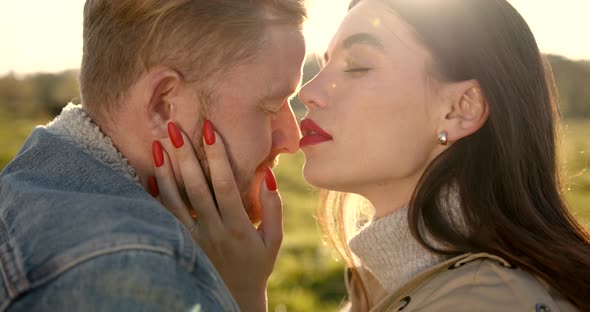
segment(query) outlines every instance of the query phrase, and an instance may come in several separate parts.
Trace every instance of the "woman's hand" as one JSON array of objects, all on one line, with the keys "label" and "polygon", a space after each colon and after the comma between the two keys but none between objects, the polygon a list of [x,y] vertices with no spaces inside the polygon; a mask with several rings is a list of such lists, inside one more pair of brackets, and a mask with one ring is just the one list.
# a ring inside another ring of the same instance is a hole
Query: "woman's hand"
[{"label": "woman's hand", "polygon": [[[188,137],[173,124],[168,125],[174,151],[163,151],[159,142],[154,142],[155,172],[160,193],[159,199],[191,232],[192,236],[204,251],[220,274],[242,311],[267,311],[266,292],[267,281],[273,269],[283,236],[282,221],[282,205],[279,193],[276,190],[276,181],[271,169],[267,168],[266,177],[260,186],[261,224],[255,229],[247,215],[221,138],[213,129],[211,123],[206,121],[204,127],[205,138],[203,142],[211,174],[211,180],[217,206]],[[176,182],[169,155],[176,158],[182,180],[190,203],[186,204],[181,195]],[[190,211],[191,207],[196,213],[197,217],[194,221]],[[157,159],[161,156],[163,163]]]}]

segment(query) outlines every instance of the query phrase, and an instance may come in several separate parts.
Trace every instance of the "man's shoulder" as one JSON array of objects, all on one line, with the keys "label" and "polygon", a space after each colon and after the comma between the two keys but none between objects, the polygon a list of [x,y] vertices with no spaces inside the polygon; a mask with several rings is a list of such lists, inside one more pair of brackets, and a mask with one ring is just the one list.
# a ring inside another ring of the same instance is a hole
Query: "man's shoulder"
[{"label": "man's shoulder", "polygon": [[65,310],[88,311],[109,311],[113,310],[132,311],[180,311],[198,308],[207,311],[238,311],[236,305],[220,277],[212,268],[195,272],[183,266],[171,256],[157,251],[141,248],[119,250],[89,258],[44,281],[35,281],[29,284],[22,283],[26,288],[10,288],[14,293],[0,291],[0,311],[7,307],[9,311],[61,311]]},{"label": "man's shoulder", "polygon": [[31,135],[15,159],[0,175],[0,242],[15,238],[21,246],[30,246],[35,255],[43,254],[42,250],[53,250],[57,253],[61,253],[73,246],[82,246],[86,242],[95,242],[91,245],[100,246],[99,241],[136,241],[154,245],[168,246],[177,243],[181,232],[179,224],[170,213],[135,182],[115,172],[111,169],[67,142],[49,133],[42,128],[37,128]]},{"label": "man's shoulder", "polygon": [[102,258],[120,254],[139,252],[161,255],[194,275],[209,276],[214,269],[202,251],[192,239],[189,232],[160,204],[155,200],[135,182],[117,173],[67,142],[40,128],[33,132],[15,159],[0,175],[0,261],[0,272],[12,272],[9,288],[16,293],[42,286],[78,267],[90,265]]},{"label": "man's shoulder", "polygon": [[37,127],[31,133],[15,157],[4,169],[0,174],[0,192],[18,190],[11,197],[27,191],[35,191],[41,188],[47,188],[90,193],[117,194],[141,193],[142,189],[138,186],[136,182],[112,170],[112,168],[97,159],[84,150],[78,145],[59,135],[51,132],[43,127]]},{"label": "man's shoulder", "polygon": [[16,205],[6,198],[0,202],[0,220],[2,224],[0,236],[4,237],[4,241],[13,240],[24,260],[24,266],[33,279],[42,279],[56,271],[76,264],[89,258],[124,250],[147,250],[181,258],[191,258],[197,247],[186,230],[166,209],[148,195],[144,197],[130,197],[47,189],[37,191],[34,196],[15,201]]},{"label": "man's shoulder", "polygon": [[[223,283],[204,253],[192,239],[189,232],[162,206],[148,195],[144,198],[47,190],[43,195],[27,203],[23,209],[0,210],[0,247],[3,260],[0,264],[0,271],[15,272],[12,288],[17,292],[28,292],[34,289],[43,289],[68,276],[70,271],[76,272],[76,276],[99,271],[105,274],[118,274],[123,279],[123,272],[136,265],[141,268],[151,263],[151,259],[159,259],[178,275],[178,270],[208,284],[222,294],[224,292]],[[158,279],[164,270],[156,270],[145,273],[147,277]],[[99,264],[110,261],[112,272],[106,271]],[[146,259],[147,263],[134,263],[135,259],[142,262]]]}]

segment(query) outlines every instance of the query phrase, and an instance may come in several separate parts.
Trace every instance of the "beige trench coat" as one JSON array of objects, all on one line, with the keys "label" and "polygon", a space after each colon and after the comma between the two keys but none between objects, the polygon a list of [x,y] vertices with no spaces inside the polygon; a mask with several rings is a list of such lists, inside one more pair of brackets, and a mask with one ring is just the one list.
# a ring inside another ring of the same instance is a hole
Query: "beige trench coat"
[{"label": "beige trench coat", "polygon": [[[514,267],[502,258],[486,253],[461,255],[431,268],[421,273],[394,293],[388,295],[378,286],[369,295],[369,302],[373,307],[370,312],[411,311],[483,311],[500,311],[561,312],[578,311],[571,303],[542,280],[518,268]],[[350,280],[347,284],[350,296],[354,296],[354,289],[350,289]],[[354,311],[368,310],[369,309],[357,306]],[[375,279],[364,282],[376,283]],[[368,285],[372,290],[375,285]]]}]

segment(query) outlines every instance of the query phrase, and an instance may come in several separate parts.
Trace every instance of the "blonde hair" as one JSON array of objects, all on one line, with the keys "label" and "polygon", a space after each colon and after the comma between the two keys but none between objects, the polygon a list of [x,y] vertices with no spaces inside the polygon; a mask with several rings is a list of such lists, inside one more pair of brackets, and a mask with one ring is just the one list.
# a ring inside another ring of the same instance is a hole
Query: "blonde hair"
[{"label": "blonde hair", "polygon": [[187,82],[199,82],[241,62],[246,62],[255,57],[263,42],[266,25],[278,22],[293,24],[300,28],[306,16],[304,0],[87,0],[84,9],[83,54],[80,76],[82,101],[86,108],[95,113],[109,111],[114,108],[127,91],[145,71],[155,66],[162,65],[178,71]]},{"label": "blonde hair", "polygon": [[358,262],[348,246],[348,242],[355,234],[372,220],[374,216],[374,208],[370,202],[365,198],[357,194],[339,192],[321,189],[319,195],[319,209],[317,213],[317,219],[327,239],[336,250],[346,264],[347,268],[352,276],[348,284],[349,306],[344,307],[342,310],[359,311],[366,311],[370,306],[368,295],[369,290],[365,284],[358,267]]}]

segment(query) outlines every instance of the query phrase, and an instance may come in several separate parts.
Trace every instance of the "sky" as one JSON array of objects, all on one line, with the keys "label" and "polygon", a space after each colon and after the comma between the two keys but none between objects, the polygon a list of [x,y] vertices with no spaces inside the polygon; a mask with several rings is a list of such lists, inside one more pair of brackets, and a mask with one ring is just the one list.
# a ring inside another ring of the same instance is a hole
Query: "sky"
[{"label": "sky", "polygon": [[[13,71],[19,74],[25,74],[35,72],[57,72],[62,70],[79,68],[82,54],[82,11],[85,0],[0,0],[0,75]],[[571,59],[590,59],[590,18],[586,17],[590,9],[590,0],[508,0],[523,16],[533,31],[542,52],[563,55]],[[305,27],[308,51],[323,54],[326,46],[346,12],[349,0],[307,0],[309,19]]]}]

